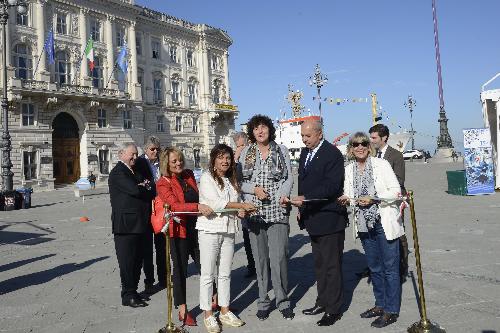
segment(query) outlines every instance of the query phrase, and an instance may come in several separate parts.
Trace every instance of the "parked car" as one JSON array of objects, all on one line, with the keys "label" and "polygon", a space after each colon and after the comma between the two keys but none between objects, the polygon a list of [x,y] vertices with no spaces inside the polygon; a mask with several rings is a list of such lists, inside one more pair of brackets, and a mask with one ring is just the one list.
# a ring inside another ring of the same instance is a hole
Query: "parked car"
[{"label": "parked car", "polygon": [[403,154],[404,159],[420,159],[424,157],[423,152],[419,150],[407,150],[409,151],[405,151]]}]

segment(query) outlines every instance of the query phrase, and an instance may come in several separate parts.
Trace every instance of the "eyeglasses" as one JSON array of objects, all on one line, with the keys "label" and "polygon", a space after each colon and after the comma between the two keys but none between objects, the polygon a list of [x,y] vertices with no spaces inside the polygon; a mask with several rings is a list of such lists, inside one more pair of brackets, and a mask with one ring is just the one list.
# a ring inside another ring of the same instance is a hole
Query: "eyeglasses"
[{"label": "eyeglasses", "polygon": [[150,147],[149,150],[152,151],[158,151],[161,149],[158,147]]},{"label": "eyeglasses", "polygon": [[356,148],[357,147],[360,145],[362,145],[364,147],[368,147],[370,143],[366,141],[361,141],[363,142],[354,142],[352,143],[352,147]]}]

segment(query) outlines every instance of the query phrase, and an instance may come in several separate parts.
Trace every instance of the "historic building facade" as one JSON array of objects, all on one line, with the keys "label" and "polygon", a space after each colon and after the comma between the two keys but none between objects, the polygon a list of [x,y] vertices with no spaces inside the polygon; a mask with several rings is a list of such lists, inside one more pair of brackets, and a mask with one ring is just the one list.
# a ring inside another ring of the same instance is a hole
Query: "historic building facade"
[{"label": "historic building facade", "polygon": [[[7,28],[6,41],[9,102],[9,127],[12,138],[12,158],[15,188],[21,185],[50,190],[56,184],[71,183],[92,173],[97,175],[99,181],[106,181],[108,173],[117,160],[117,143],[133,141],[141,146],[149,135],[158,135],[164,146],[175,145],[185,153],[187,167],[206,167],[210,148],[217,142],[229,142],[238,112],[229,95],[228,66],[228,49],[232,41],[225,31],[203,24],[195,24],[134,4],[134,0],[31,0],[27,15],[19,15],[12,9]],[[42,51],[51,30],[54,37],[54,56]],[[93,40],[94,66],[92,70],[85,52],[89,39]],[[127,71],[117,65],[117,60],[123,51],[126,55]]]}]

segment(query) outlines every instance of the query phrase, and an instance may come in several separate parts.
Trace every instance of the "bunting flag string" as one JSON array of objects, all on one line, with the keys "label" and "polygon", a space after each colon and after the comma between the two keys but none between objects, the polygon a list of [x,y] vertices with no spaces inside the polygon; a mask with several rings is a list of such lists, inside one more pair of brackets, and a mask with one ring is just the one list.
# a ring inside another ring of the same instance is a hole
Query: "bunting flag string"
[{"label": "bunting flag string", "polygon": [[[368,98],[341,98],[325,97],[327,98],[322,98],[322,101],[327,102],[330,104],[334,104],[339,105],[347,103],[368,103]],[[318,97],[313,97],[313,100],[318,100]]]}]

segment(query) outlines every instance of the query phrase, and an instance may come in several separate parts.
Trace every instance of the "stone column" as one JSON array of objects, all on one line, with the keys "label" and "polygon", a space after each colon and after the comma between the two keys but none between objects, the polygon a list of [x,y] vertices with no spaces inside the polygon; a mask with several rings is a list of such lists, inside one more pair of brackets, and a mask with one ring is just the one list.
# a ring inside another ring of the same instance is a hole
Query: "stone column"
[{"label": "stone column", "polygon": [[210,63],[209,58],[209,54],[205,40],[202,41],[200,58],[200,86],[199,88],[201,96],[200,101],[200,105],[207,111],[211,103],[211,85],[209,71]]},{"label": "stone column", "polygon": [[143,83],[144,87],[143,90],[146,95],[142,97],[144,102],[152,103],[153,99],[153,93],[152,91],[153,87],[153,83],[151,63],[152,54],[151,45],[151,37],[150,33],[144,33],[143,46],[143,53],[145,61],[145,66],[143,76]]},{"label": "stone column", "polygon": [[84,54],[87,43],[89,37],[87,29],[87,17],[89,10],[85,8],[81,8],[79,15],[79,30],[80,38],[82,45],[81,53],[83,56],[81,60],[80,69],[80,78],[83,85],[88,86],[92,85],[92,80],[87,58],[85,54]]},{"label": "stone column", "polygon": [[230,96],[229,91],[229,82],[228,65],[228,61],[229,53],[226,49],[224,52],[223,58],[224,76],[225,94],[224,98],[226,104],[230,104],[229,99]]},{"label": "stone column", "polygon": [[[104,25],[104,38],[105,44],[107,51],[107,59],[106,74],[105,78],[106,82],[104,84],[106,85],[107,81],[112,74],[114,67],[115,63],[114,54],[113,34],[112,23],[115,18],[113,15],[108,15]],[[110,84],[109,82],[108,88],[117,89],[117,85],[115,77],[111,77]]]},{"label": "stone column", "polygon": [[129,71],[129,90],[134,100],[140,99],[140,88],[138,84],[138,67],[137,60],[136,37],[136,22],[131,22],[129,29],[129,40],[128,44],[130,51],[130,55],[131,63],[128,69]]},{"label": "stone column", "polygon": [[46,81],[50,81],[50,73],[47,72],[46,60],[47,58],[45,50],[42,53],[47,35],[45,27],[46,16],[45,15],[45,1],[40,0],[32,7],[35,7],[35,14],[34,16],[36,21],[37,41],[37,46],[38,55],[40,55],[40,60],[34,58],[34,66],[39,61],[36,77],[34,77],[35,80]]}]

